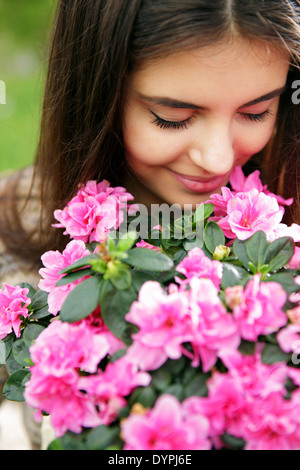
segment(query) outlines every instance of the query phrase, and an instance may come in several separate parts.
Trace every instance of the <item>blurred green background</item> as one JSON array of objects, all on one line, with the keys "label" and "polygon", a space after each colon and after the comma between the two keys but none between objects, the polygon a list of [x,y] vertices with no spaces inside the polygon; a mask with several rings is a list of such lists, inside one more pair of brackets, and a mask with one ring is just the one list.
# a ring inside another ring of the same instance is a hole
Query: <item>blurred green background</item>
[{"label": "blurred green background", "polygon": [[[31,163],[34,159],[38,136],[46,67],[46,61],[50,32],[57,3],[57,0],[0,0],[0,87],[5,82],[5,104],[0,104],[0,171],[8,169],[18,169]],[[0,100],[3,101],[3,89]]]}]

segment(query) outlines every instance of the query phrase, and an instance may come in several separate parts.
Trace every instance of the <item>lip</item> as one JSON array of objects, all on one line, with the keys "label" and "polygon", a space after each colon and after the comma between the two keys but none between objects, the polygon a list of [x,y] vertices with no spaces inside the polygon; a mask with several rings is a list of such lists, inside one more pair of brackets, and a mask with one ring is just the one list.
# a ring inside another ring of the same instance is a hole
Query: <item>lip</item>
[{"label": "lip", "polygon": [[192,192],[202,194],[208,193],[213,191],[225,185],[226,178],[228,178],[229,173],[212,178],[208,179],[186,175],[174,172],[173,170],[169,170],[178,182],[186,189]]}]

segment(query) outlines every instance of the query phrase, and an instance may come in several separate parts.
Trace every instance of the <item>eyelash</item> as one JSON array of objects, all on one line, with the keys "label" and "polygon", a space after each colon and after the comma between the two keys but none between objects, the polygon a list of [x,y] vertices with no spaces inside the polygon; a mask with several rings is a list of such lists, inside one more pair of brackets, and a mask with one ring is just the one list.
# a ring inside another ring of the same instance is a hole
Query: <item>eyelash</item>
[{"label": "eyelash", "polygon": [[[163,119],[158,116],[152,111],[150,111],[156,119],[151,122],[162,129],[171,129],[180,130],[187,129],[188,125],[191,123],[193,116],[185,120],[181,121],[168,121]],[[254,122],[262,122],[267,118],[272,116],[272,114],[268,109],[262,113],[258,114],[244,113],[239,114],[245,119]]]},{"label": "eyelash", "polygon": [[162,129],[177,129],[175,130],[183,129],[187,129],[188,125],[191,121],[192,117],[182,121],[168,121],[161,118],[154,113],[155,112],[150,111],[153,115],[156,118],[151,122],[153,123]]},{"label": "eyelash", "polygon": [[268,110],[267,110],[262,113],[259,114],[241,113],[241,116],[246,119],[255,122],[262,122],[266,119],[272,116],[272,113]]}]

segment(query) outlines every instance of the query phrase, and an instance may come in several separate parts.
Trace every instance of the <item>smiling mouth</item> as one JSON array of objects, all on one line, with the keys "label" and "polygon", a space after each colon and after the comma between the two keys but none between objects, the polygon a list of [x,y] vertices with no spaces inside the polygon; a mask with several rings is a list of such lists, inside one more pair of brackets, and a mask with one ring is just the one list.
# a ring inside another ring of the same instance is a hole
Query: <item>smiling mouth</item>
[{"label": "smiling mouth", "polygon": [[229,177],[229,173],[212,178],[207,179],[199,177],[189,176],[191,175],[186,175],[174,172],[173,170],[169,170],[174,177],[183,187],[189,191],[200,194],[203,193],[203,194],[211,192],[221,187],[226,185],[228,177]]}]

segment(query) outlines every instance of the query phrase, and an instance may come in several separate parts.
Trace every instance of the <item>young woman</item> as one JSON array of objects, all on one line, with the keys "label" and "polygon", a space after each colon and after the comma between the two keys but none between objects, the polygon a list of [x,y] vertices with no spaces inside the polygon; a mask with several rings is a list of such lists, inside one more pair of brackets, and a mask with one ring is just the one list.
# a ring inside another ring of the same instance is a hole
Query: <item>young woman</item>
[{"label": "young woman", "polygon": [[[37,273],[41,254],[51,249],[62,249],[67,240],[57,228],[52,228],[54,210],[63,207],[75,194],[79,184],[91,179],[110,181],[111,185],[124,185],[135,197],[135,201],[148,205],[161,202],[196,205],[227,184],[232,170],[241,164],[246,172],[259,168],[264,183],[274,192],[295,201],[292,208],[286,207],[285,223],[299,222],[300,112],[298,101],[300,53],[300,0],[214,0],[65,0],[58,3],[50,53],[40,137],[32,182],[30,169],[15,175],[1,195],[0,232],[3,242],[2,256],[0,260],[0,279],[8,282],[6,273],[14,268],[14,282],[24,281],[33,273]],[[25,200],[25,210],[19,199]]]},{"label": "young woman", "polygon": [[51,226],[54,210],[63,207],[76,192],[79,184],[91,179],[108,179],[112,185],[124,185],[135,197],[136,202],[147,204],[158,202],[196,204],[206,199],[228,182],[229,176],[235,166],[244,164],[244,170],[260,168],[262,178],[272,191],[295,200],[292,209],[286,208],[285,223],[299,222],[300,106],[295,103],[299,76],[300,38],[300,4],[298,0],[254,0],[248,3],[241,0],[185,0],[61,0],[58,5],[51,46],[40,138],[35,165],[35,180],[41,211],[38,224],[31,233],[21,228],[22,212],[18,217],[16,203],[19,185],[14,182],[10,197],[3,198],[1,233],[7,248],[22,257],[38,262],[43,251],[61,248],[67,239]]}]

